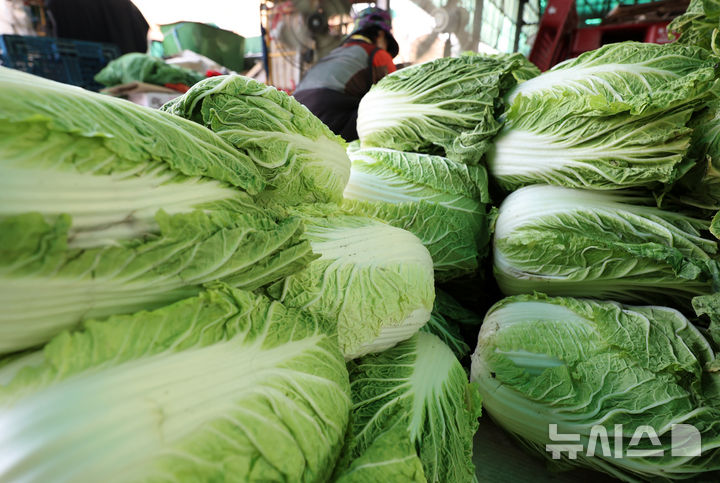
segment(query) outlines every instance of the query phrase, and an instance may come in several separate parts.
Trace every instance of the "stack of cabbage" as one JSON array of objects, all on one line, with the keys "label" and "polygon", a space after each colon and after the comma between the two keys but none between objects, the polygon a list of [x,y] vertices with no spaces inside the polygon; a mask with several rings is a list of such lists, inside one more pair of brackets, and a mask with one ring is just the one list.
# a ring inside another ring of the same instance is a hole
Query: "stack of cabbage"
[{"label": "stack of cabbage", "polygon": [[[517,86],[506,96],[510,104],[503,128],[485,158],[493,181],[509,194],[500,206],[494,233],[494,271],[499,287],[508,297],[491,308],[485,318],[472,359],[472,379],[479,384],[486,412],[527,446],[563,467],[586,466],[629,481],[658,478],[683,479],[720,470],[720,391],[714,342],[688,321],[692,305],[711,315],[720,314],[713,291],[718,289],[717,241],[709,234],[712,200],[718,200],[713,170],[717,140],[718,58],[700,46],[679,44],[658,45],[627,42],[609,45],[577,57]],[[660,304],[647,306],[623,306],[622,302]],[[701,477],[716,479],[720,473],[708,473]]]},{"label": "stack of cabbage", "polygon": [[359,146],[352,146],[348,153],[352,161],[350,180],[345,190],[345,207],[349,212],[369,215],[410,231],[422,240],[433,258],[436,280],[443,281],[476,274],[488,249],[493,212],[489,208],[490,201],[486,169],[479,163],[502,125],[500,118],[504,111],[503,96],[520,80],[540,72],[519,54],[496,56],[464,55],[458,58],[445,58],[397,71],[378,82],[362,100],[358,112]]},{"label": "stack of cabbage", "polygon": [[0,327],[0,481],[148,481],[183,480],[344,481],[393,480],[472,481],[471,440],[477,426],[478,396],[452,350],[436,336],[418,330],[429,321],[434,301],[433,262],[426,248],[415,235],[372,218],[344,213],[338,205],[350,173],[344,142],[289,96],[240,76],[203,80],[163,113],[0,67]]}]

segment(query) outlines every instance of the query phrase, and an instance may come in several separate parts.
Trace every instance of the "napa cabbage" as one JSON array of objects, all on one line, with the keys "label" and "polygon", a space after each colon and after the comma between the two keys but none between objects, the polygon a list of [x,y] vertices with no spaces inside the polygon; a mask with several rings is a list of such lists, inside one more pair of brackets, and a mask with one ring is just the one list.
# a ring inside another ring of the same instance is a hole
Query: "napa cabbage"
[{"label": "napa cabbage", "polygon": [[[367,465],[372,461],[377,467],[374,481],[401,481],[399,475],[403,475],[403,481],[454,482],[473,482],[475,477],[472,459],[472,440],[478,425],[480,401],[476,386],[469,384],[465,371],[451,350],[434,335],[420,333],[382,353],[368,355],[349,363],[352,400],[352,411],[348,443],[339,464],[342,476],[339,481],[360,481],[349,477],[357,473],[363,462]],[[420,478],[417,469],[417,458],[421,461],[424,478]],[[408,441],[413,451],[408,454]],[[396,443],[388,448],[388,441]]]},{"label": "napa cabbage", "polygon": [[490,226],[493,212],[489,207],[488,179],[483,166],[468,166],[440,156],[411,153],[381,148],[348,149],[352,164],[350,178],[344,192],[345,201],[343,207],[348,212],[377,218],[399,228],[406,229],[420,238],[432,256],[436,279],[441,281],[467,274],[471,274],[478,270],[480,260],[487,254],[490,237]]},{"label": "napa cabbage", "polygon": [[471,54],[453,58],[443,58],[401,69],[381,79],[362,99],[358,109],[357,130],[362,147],[382,147],[403,151],[442,155],[454,161],[472,165],[478,164],[502,125],[500,118],[504,110],[503,97],[517,82],[512,72],[517,69],[523,69],[523,77],[527,76],[527,66],[520,56],[491,56]]},{"label": "napa cabbage", "polygon": [[[529,450],[546,458],[558,468],[586,467],[601,471],[624,481],[670,480],[693,478],[710,481],[716,478],[720,467],[718,428],[720,409],[718,402],[718,376],[706,366],[715,358],[711,345],[678,310],[661,306],[625,306],[612,302],[531,295],[520,295],[501,300],[487,314],[479,333],[477,347],[472,357],[471,380],[478,384],[485,412],[502,427],[520,439]],[[646,432],[649,428],[657,437],[656,441]],[[574,446],[578,449],[573,458],[569,452]],[[551,459],[555,447],[559,459]]]},{"label": "napa cabbage", "polygon": [[290,218],[278,223],[268,216],[241,214],[227,211],[206,213],[197,211],[187,214],[169,215],[161,211],[156,218],[159,234],[150,238],[141,238],[96,248],[74,248],[69,245],[70,219],[66,214],[50,220],[36,212],[0,219],[0,328],[0,354],[36,346],[45,342],[64,329],[71,328],[88,318],[98,318],[156,308],[196,294],[209,282],[222,281],[239,288],[253,290],[281,279],[301,269],[315,258],[308,243],[300,238],[303,228],[300,218]]},{"label": "napa cabbage", "polygon": [[685,157],[693,134],[690,125],[693,113],[705,107],[717,91],[717,60],[700,47],[670,46],[626,42],[605,46],[595,51],[585,53],[521,84],[509,94],[512,104],[506,115],[506,122],[487,157],[488,169],[503,189],[510,191],[526,185],[541,183],[591,189],[614,189],[640,186],[651,187],[676,181],[693,166],[693,161]]},{"label": "napa cabbage", "polygon": [[256,211],[253,200],[265,187],[265,182],[253,162],[210,131],[194,123],[120,99],[94,93],[6,68],[0,70],[0,217],[36,212],[47,216],[66,215],[71,216],[70,241],[74,247],[95,247],[157,233],[156,213],[163,209],[167,214],[189,213],[195,210],[230,210],[245,213]]},{"label": "napa cabbage", "polygon": [[106,321],[88,321],[81,330],[58,335],[28,364],[17,369],[10,382],[0,387],[0,480],[35,482],[58,481],[216,481],[220,480],[326,482],[343,445],[351,402],[347,370],[331,323],[241,290],[219,287],[154,311],[114,317]]},{"label": "napa cabbage", "polygon": [[270,286],[267,290],[271,297],[287,305],[322,315],[337,323],[339,345],[346,358],[351,359],[369,353],[382,351],[412,336],[429,320],[434,300],[433,264],[430,255],[419,239],[411,233],[370,218],[332,213],[324,215],[316,209],[303,216],[305,230],[302,236],[319,257],[302,270]]},{"label": "napa cabbage", "polygon": [[345,151],[346,146],[341,137],[337,136],[305,107],[290,96],[272,87],[243,76],[233,75],[211,77],[196,84],[186,93],[163,106],[163,110],[206,126],[235,147],[243,157],[251,160],[268,186],[261,199],[277,203],[294,204],[305,202],[339,202],[350,172],[350,162]]},{"label": "napa cabbage", "polygon": [[507,197],[500,207],[494,233],[494,265],[495,277],[501,290],[508,295],[537,291],[552,295],[589,296],[624,301],[646,302],[672,300],[686,306],[692,296],[710,293],[717,278],[717,262],[712,258],[717,251],[717,243],[705,234],[710,223],[678,213],[642,204],[645,198],[631,193],[572,189],[546,185],[536,185],[519,189]]}]

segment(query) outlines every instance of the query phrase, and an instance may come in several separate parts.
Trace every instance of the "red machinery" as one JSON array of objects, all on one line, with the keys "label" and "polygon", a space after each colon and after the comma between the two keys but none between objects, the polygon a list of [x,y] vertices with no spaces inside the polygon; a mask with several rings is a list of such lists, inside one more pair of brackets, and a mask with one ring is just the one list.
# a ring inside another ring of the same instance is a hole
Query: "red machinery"
[{"label": "red machinery", "polygon": [[617,7],[607,15],[600,25],[578,28],[578,15],[576,9],[575,0],[548,0],[546,8],[540,21],[538,33],[528,58],[543,71],[566,59],[575,57],[581,53],[596,49],[605,44],[630,40],[655,43],[669,43],[667,27],[671,19],[683,12],[687,6],[687,2],[674,0],[638,5]]}]

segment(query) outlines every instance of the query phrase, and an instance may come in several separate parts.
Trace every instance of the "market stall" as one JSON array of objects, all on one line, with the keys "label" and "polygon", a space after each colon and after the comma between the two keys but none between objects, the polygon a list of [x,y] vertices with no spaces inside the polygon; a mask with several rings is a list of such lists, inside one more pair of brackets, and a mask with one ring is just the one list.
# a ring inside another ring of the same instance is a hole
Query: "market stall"
[{"label": "market stall", "polygon": [[720,7],[697,0],[669,26],[679,38],[666,43],[612,42],[542,72],[521,53],[466,53],[404,67],[376,82],[359,102],[356,141],[347,143],[288,93],[247,76],[217,72],[210,76],[142,53],[128,54],[107,65],[94,79],[108,86],[176,86],[158,109],[0,66],[0,481],[311,481],[315,482],[716,481],[720,476],[720,176]]}]

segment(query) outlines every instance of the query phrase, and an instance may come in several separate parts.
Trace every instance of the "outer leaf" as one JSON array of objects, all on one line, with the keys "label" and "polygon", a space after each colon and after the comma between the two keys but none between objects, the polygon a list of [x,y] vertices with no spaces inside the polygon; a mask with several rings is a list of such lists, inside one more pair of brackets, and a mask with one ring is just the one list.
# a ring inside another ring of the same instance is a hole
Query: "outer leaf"
[{"label": "outer leaf", "polygon": [[697,103],[647,115],[634,115],[624,112],[611,115],[577,114],[575,103],[547,100],[538,102],[521,96],[513,105],[508,115],[508,124],[496,140],[494,148],[488,156],[488,168],[500,186],[509,191],[531,184],[546,183],[570,187],[597,189],[616,189],[672,182],[686,172],[692,164],[684,158],[690,143],[691,131],[687,126]]},{"label": "outer leaf", "polygon": [[247,481],[326,481],[342,444],[350,406],[347,373],[335,339],[326,323],[308,315],[241,291],[219,288],[153,312],[115,317],[105,322],[89,322],[81,332],[60,334],[43,351],[43,363],[22,369],[8,386],[0,388],[0,478],[14,481],[215,481],[230,478]]},{"label": "outer leaf", "polygon": [[479,326],[482,322],[482,317],[472,311],[465,308],[447,292],[436,288],[436,303],[435,305],[443,315],[462,325],[475,325]]},{"label": "outer leaf", "polygon": [[686,12],[672,21],[668,27],[668,32],[674,32],[680,36],[675,42],[679,44],[690,45],[704,48],[708,50],[714,50],[715,46],[713,39],[714,32],[720,28],[720,2],[717,0],[691,0]]},{"label": "outer leaf", "polygon": [[353,463],[334,481],[338,483],[363,483],[379,481],[425,482],[422,464],[410,439],[408,434],[401,431],[389,431],[378,436],[361,456],[351,462]]},{"label": "outer leaf", "polygon": [[489,228],[492,218],[485,205],[490,202],[486,170],[480,166],[466,166],[443,157],[378,148],[359,149],[354,147],[348,151],[353,164],[350,179],[344,194],[346,200],[342,207],[348,212],[377,218],[399,228],[410,231],[421,239],[433,258],[436,279],[440,281],[475,272],[478,268],[478,262],[487,252],[490,237]]},{"label": "outer leaf", "polygon": [[162,108],[168,112],[203,124],[236,147],[240,153],[253,161],[270,189],[262,196],[274,202],[288,203],[340,201],[350,170],[350,163],[345,152],[345,143],[307,109],[285,93],[246,77],[234,75],[212,77],[198,83],[185,94]]},{"label": "outer leaf", "polygon": [[502,96],[516,83],[511,71],[520,66],[520,62],[517,58],[510,60],[478,55],[464,55],[458,58],[444,58],[403,69],[385,77],[371,88],[359,103],[357,128],[363,147],[382,147],[404,151],[443,155],[454,161],[472,165],[477,164],[490,146],[490,142],[500,129],[501,123],[497,120],[503,109]]},{"label": "outer leaf", "polygon": [[465,341],[460,331],[459,324],[467,324],[480,325],[482,318],[467,310],[463,307],[447,293],[437,288],[436,289],[436,296],[431,317],[427,324],[421,328],[421,331],[433,334],[436,336],[454,352],[458,359],[462,359],[472,351]]},{"label": "outer leaf", "polygon": [[620,106],[631,107],[631,112],[636,113],[646,110],[649,104],[661,105],[670,100],[685,97],[695,89],[691,81],[701,72],[712,76],[716,61],[708,51],[687,45],[670,44],[664,45],[636,42],[622,42],[609,44],[557,65],[548,71],[516,86],[508,95],[510,103],[520,95],[537,101],[547,97],[561,99],[571,96],[584,99],[587,107],[596,110],[606,110],[613,113],[621,111]]},{"label": "outer leaf", "polygon": [[[483,323],[473,359],[471,379],[479,384],[485,409],[499,424],[525,442],[528,447],[550,459],[546,445],[558,444],[550,438],[549,424],[557,424],[557,434],[579,435],[580,448],[576,459],[567,459],[567,452],[561,452],[563,465],[590,467],[626,481],[658,479],[713,478],[713,471],[720,470],[718,408],[712,395],[716,393],[717,377],[702,370],[714,355],[707,341],[679,312],[663,306],[629,307],[610,302],[522,295],[503,300],[490,310]],[[674,424],[691,424],[701,433],[702,455],[696,457],[673,454],[672,449],[680,449],[681,430],[672,441]],[[615,451],[623,451],[621,458],[602,447],[599,438],[590,457],[591,429],[595,426],[603,426],[612,445],[622,438]],[[660,445],[654,445],[648,436],[631,443],[633,434],[643,426],[653,428],[660,440]],[[630,449],[654,451],[651,455],[633,454]],[[622,436],[617,426],[622,424]]]},{"label": "outer leaf", "polygon": [[710,232],[716,237],[714,238],[720,239],[720,212],[719,212],[714,215],[714,216],[711,221],[710,228]]},{"label": "outer leaf", "polygon": [[306,229],[303,236],[310,242],[313,252],[320,254],[320,258],[310,263],[307,268],[269,287],[268,294],[287,305],[320,314],[337,322],[340,347],[346,358],[351,359],[372,352],[382,351],[412,336],[429,320],[434,298],[432,259],[420,240],[410,233],[369,218],[337,215],[324,218],[311,214],[305,216]]},{"label": "outer leaf", "polygon": [[690,147],[687,154],[689,158],[696,162],[696,166],[675,185],[670,193],[670,198],[676,198],[683,204],[709,211],[720,211],[720,101],[710,101],[703,110],[697,112],[689,124],[693,130]]},{"label": "outer leaf", "polygon": [[426,325],[421,328],[421,332],[432,334],[439,338],[445,344],[451,349],[458,359],[465,357],[471,352],[470,348],[463,339],[458,327],[453,322],[449,320],[440,313],[434,311],[430,319]]},{"label": "outer leaf", "polygon": [[720,347],[720,293],[714,293],[709,295],[699,296],[692,299],[692,305],[695,313],[699,316],[707,315],[710,321],[708,332],[709,335],[715,344]]},{"label": "outer leaf", "polygon": [[349,364],[353,405],[350,433],[352,442],[347,450],[351,459],[362,455],[386,438],[396,439],[409,436],[422,463],[427,481],[440,482],[454,482],[473,481],[474,469],[472,462],[472,439],[477,427],[479,405],[474,386],[468,384],[466,373],[449,348],[431,334],[421,333],[380,354],[370,355]]},{"label": "outer leaf", "polygon": [[239,215],[231,212],[195,213],[171,216],[160,212],[157,219],[161,234],[156,238],[91,249],[67,249],[68,217],[60,217],[51,225],[38,213],[12,217],[0,221],[0,326],[0,353],[11,352],[44,343],[63,329],[72,327],[84,319],[155,308],[198,293],[204,283],[221,280],[233,286],[252,290],[282,278],[302,268],[313,259],[309,244],[299,239],[302,229],[300,219],[291,218],[279,224],[264,216]]},{"label": "outer leaf", "polygon": [[516,67],[512,70],[512,74],[519,83],[529,80],[541,74],[541,72],[538,67],[534,64],[524,55],[518,52],[510,53],[511,54],[503,53],[495,54],[494,56],[506,62],[510,62],[517,63]]},{"label": "outer leaf", "polygon": [[[208,130],[189,122],[159,111],[139,106],[121,99],[94,93],[7,68],[0,68],[0,81],[4,87],[0,91],[0,121],[19,123],[23,122],[43,124],[52,132],[71,133],[78,137],[99,138],[109,153],[118,159],[93,158],[94,166],[88,166],[82,171],[90,171],[98,165],[107,172],[109,168],[102,163],[121,164],[117,171],[126,171],[134,164],[156,160],[186,176],[207,176],[255,194],[265,188],[262,179],[250,159],[239,154],[228,144]],[[66,162],[59,154],[54,161],[73,163],[71,156]],[[80,164],[88,161],[87,156],[78,160]]]},{"label": "outer leaf", "polygon": [[637,197],[617,192],[595,192],[538,185],[524,188],[511,194],[501,206],[495,229],[494,250],[495,275],[501,290],[508,295],[537,291],[554,295],[585,296],[632,301],[673,300],[683,303],[693,296],[711,292],[717,264],[710,258],[717,250],[716,243],[702,236],[700,232],[707,229],[707,222],[652,207],[639,205]]}]

